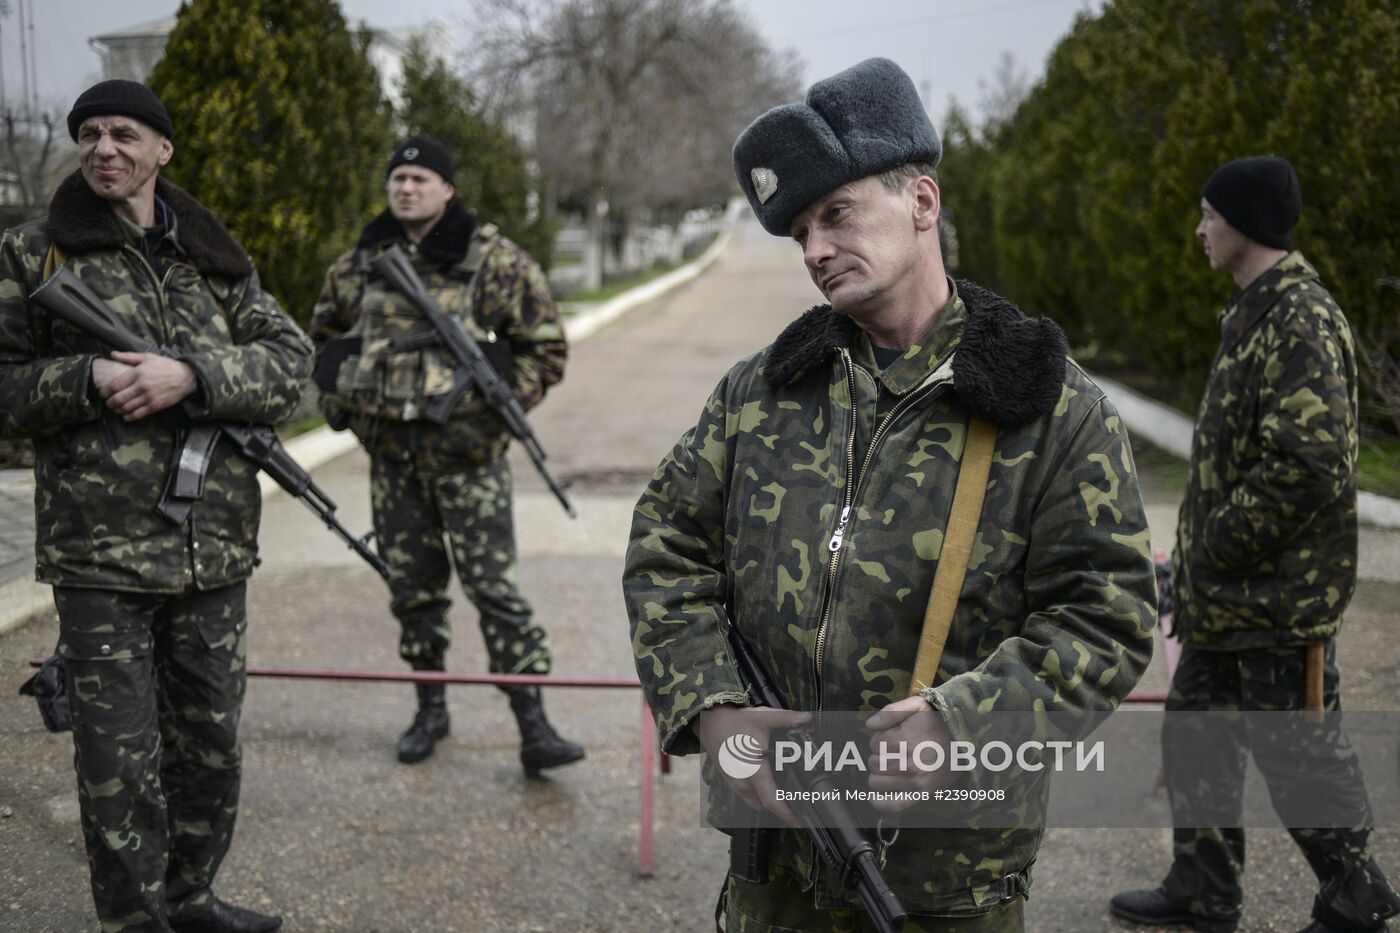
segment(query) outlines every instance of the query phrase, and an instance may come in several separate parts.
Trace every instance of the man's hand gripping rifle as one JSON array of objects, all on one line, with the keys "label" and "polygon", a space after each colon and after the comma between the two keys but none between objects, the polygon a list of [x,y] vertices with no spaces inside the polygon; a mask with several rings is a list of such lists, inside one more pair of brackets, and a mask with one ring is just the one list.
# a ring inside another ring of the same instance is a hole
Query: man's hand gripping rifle
[{"label": "man's hand gripping rifle", "polygon": [[424,409],[423,416],[436,424],[445,424],[454,408],[467,391],[475,388],[486,405],[500,417],[510,432],[522,445],[537,470],[570,517],[576,517],[576,513],[566,493],[544,465],[546,457],[526,418],[524,411],[508,385],[491,365],[460,320],[446,313],[436,304],[401,249],[394,245],[374,258],[369,266],[408,301],[433,325],[439,342],[450,352],[454,363],[454,387],[439,402]]},{"label": "man's hand gripping rifle", "polygon": [[[304,502],[325,524],[387,581],[389,568],[368,543],[370,535],[357,539],[335,517],[336,504],[289,455],[270,427],[224,422],[192,422],[188,429],[179,456],[157,510],[176,525],[183,522],[195,500],[201,497],[211,452],[220,435],[228,439],[242,455],[269,474],[287,492]],[[148,353],[166,352],[130,331],[100,297],[64,265],[30,296],[37,305],[115,350]]]},{"label": "man's hand gripping rifle", "polygon": [[[824,776],[807,774],[795,769],[774,770],[775,780],[783,790],[801,792],[790,801],[790,806],[818,852],[847,887],[854,887],[877,929],[894,933],[902,929],[907,915],[881,872],[876,850],[841,799],[822,799],[827,795],[820,793],[830,781]],[[750,695],[758,705],[785,710],[782,699],[763,667],[733,623],[727,625],[729,645],[742,679]],[[743,834],[761,833],[766,830],[752,828],[735,834],[735,851],[763,848],[741,838]],[[809,728],[789,729],[787,734],[800,742]]]}]

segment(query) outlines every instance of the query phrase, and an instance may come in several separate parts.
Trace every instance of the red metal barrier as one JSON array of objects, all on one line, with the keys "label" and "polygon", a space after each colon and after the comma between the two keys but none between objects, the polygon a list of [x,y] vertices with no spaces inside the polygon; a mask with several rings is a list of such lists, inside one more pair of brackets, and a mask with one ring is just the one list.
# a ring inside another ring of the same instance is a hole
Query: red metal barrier
[{"label": "red metal barrier", "polygon": [[387,682],[437,683],[446,684],[514,686],[538,685],[555,687],[640,689],[640,684],[636,679],[614,678],[566,677],[552,675],[537,675],[469,674],[453,672],[418,671],[368,671],[347,669],[252,666],[248,668],[248,676],[279,678]]},{"label": "red metal barrier", "polygon": [[[598,689],[640,689],[640,683],[635,679],[529,675],[472,674],[452,672],[415,671],[371,671],[348,669],[263,666],[249,666],[247,676],[288,679],[332,680],[358,682],[396,682],[471,685],[518,686],[536,685],[552,687]],[[639,828],[638,857],[639,875],[651,878],[654,868],[655,754],[658,742],[654,721],[643,696],[641,704],[639,747]],[[1163,703],[1166,693],[1133,692],[1124,701],[1128,703]],[[1169,682],[1175,668],[1180,648],[1168,637],[1167,661]],[[669,756],[661,754],[660,771],[663,775],[671,772]],[[34,668],[42,664],[42,658],[30,662]]]},{"label": "red metal barrier", "polygon": [[[602,678],[531,675],[468,674],[452,672],[410,671],[368,671],[351,669],[249,666],[247,676],[290,679],[331,680],[358,682],[397,682],[509,686],[535,685],[553,687],[607,689],[640,689],[639,680],[623,678]],[[654,873],[654,821],[655,775],[653,757],[658,741],[650,711],[643,696],[641,704],[640,765],[640,811],[638,857],[640,875],[648,878]],[[669,756],[662,754],[660,772],[669,773]],[[31,667],[39,667],[43,658],[30,661]]]}]

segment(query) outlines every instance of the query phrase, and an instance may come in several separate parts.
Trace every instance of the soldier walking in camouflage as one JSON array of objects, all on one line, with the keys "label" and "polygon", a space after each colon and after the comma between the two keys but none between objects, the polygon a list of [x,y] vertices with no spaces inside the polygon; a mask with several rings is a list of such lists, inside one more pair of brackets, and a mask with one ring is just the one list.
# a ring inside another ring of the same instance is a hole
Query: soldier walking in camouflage
[{"label": "soldier walking in camouflage", "polygon": [[[738,627],[792,710],[873,711],[876,736],[912,713],[1009,710],[1102,711],[1114,709],[1140,677],[1150,658],[1155,602],[1148,533],[1134,468],[1121,421],[1101,390],[1067,357],[1065,336],[1051,320],[1026,318],[1011,302],[971,283],[947,278],[937,242],[941,195],[934,173],[942,148],[909,77],[892,62],[875,58],[812,86],[804,102],[767,111],[740,135],[733,151],[735,174],[761,224],[773,235],[794,238],[812,280],[829,302],[800,316],[769,346],[731,369],[656,473],[635,510],[623,581],[637,665],[667,753],[707,752],[710,784],[721,780],[752,805],[782,815],[766,765],[748,782],[721,776],[712,763],[726,735],[769,731],[744,707],[751,702],[726,644],[725,626]],[[884,874],[911,917],[906,930],[972,933],[1023,929],[1023,907],[1042,833],[1034,828],[984,831],[904,828],[885,851]],[[724,894],[728,930],[761,933],[869,929],[860,904],[820,860],[804,833],[779,829],[769,843],[766,884],[730,874]],[[994,423],[995,447],[973,551],[936,677],[914,686],[912,670],[972,418]],[[892,793],[921,786],[913,773],[873,772],[869,787]]]},{"label": "soldier walking in camouflage", "polygon": [[[1176,635],[1184,645],[1167,704],[1167,712],[1303,710],[1306,646],[1325,645],[1324,706],[1340,710],[1334,642],[1357,579],[1357,377],[1352,334],[1343,313],[1302,254],[1291,247],[1291,231],[1302,213],[1299,183],[1291,164],[1279,157],[1256,157],[1227,162],[1206,181],[1197,231],[1211,268],[1230,275],[1239,289],[1220,316],[1221,342],[1197,417],[1187,492],[1181,507],[1173,563]],[[1110,902],[1114,914],[1144,924],[1190,924],[1200,931],[1236,930],[1241,912],[1245,833],[1236,827],[1196,828],[1186,825],[1174,830],[1174,863],[1161,887],[1120,893]],[[1369,826],[1350,829],[1291,829],[1321,885],[1306,933],[1385,930],[1400,902],[1369,853]],[[1178,822],[1199,806],[1202,793],[1238,806],[1251,733],[1240,732],[1240,746],[1202,761],[1202,746],[1183,733],[1193,720],[1168,716],[1162,738],[1169,797]],[[1300,745],[1284,760],[1267,752],[1268,736],[1255,736],[1254,757],[1276,801],[1305,773],[1366,811],[1361,774],[1339,731],[1326,749]]]},{"label": "soldier walking in camouflage", "polygon": [[[79,798],[96,910],[104,931],[269,931],[280,919],[229,906],[210,890],[231,838],[238,807],[241,761],[237,730],[245,686],[246,629],[245,586],[255,564],[260,497],[255,467],[223,441],[210,452],[203,490],[180,521],[156,512],[191,421],[228,420],[271,426],[292,414],[309,371],[310,344],[260,284],[247,254],[207,209],[158,174],[173,154],[171,119],[156,96],[136,82],[107,80],[82,93],[67,119],[79,149],[80,169],[58,186],[46,218],[7,231],[0,246],[0,434],[32,438],[35,446],[37,578],[53,585],[71,704]],[[126,327],[165,349],[164,355],[114,352],[26,300],[52,269],[64,264],[109,305]]]},{"label": "soldier walking in camouflage", "polygon": [[[377,542],[390,570],[391,609],[401,625],[400,654],[417,671],[443,671],[451,636],[446,592],[453,564],[467,596],[476,606],[493,674],[546,674],[551,663],[548,639],[517,586],[510,469],[505,455],[510,436],[504,423],[472,391],[461,400],[445,426],[424,420],[424,409],[453,388],[453,363],[445,346],[431,342],[432,324],[369,269],[370,260],[390,246],[401,246],[439,307],[461,321],[528,411],[562,378],[567,349],[561,322],[542,271],[527,253],[475,217],[454,193],[452,158],[435,139],[415,136],[397,147],[386,170],[389,207],[364,228],[357,246],[331,266],[309,328],[318,352],[316,375],[327,420],[338,429],[350,427],[372,457],[371,496]],[[545,718],[538,686],[506,689],[522,736],[521,761],[528,776],[584,758],[583,748],[560,737]],[[443,684],[418,685],[418,711],[397,747],[400,762],[423,761],[450,729]]]}]

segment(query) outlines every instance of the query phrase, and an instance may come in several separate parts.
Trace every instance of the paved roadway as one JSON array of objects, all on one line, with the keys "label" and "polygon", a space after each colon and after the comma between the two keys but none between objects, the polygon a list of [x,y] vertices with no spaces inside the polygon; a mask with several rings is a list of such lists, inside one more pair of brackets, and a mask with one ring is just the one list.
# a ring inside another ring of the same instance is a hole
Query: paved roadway
[{"label": "paved roadway", "polygon": [[[723,836],[702,827],[697,761],[682,759],[658,787],[656,876],[637,878],[637,693],[550,689],[546,706],[562,732],[587,744],[589,759],[544,781],[525,781],[516,760],[516,737],[504,698],[489,687],[452,687],[453,735],[426,763],[407,768],[393,761],[394,739],[412,716],[411,690],[407,686],[334,684],[251,680],[243,727],[246,767],[240,828],[220,878],[219,893],[238,903],[283,912],[289,931],[703,931],[713,929],[712,908],[726,861]],[[570,523],[523,460],[516,463],[522,583],[553,636],[558,674],[614,676],[633,675],[618,581],[630,509],[659,458],[697,415],[706,394],[733,361],[764,344],[816,297],[791,243],[771,239],[748,220],[709,273],[576,347],[568,378],[532,418],[558,475],[571,480],[581,518]],[[396,633],[381,583],[296,503],[278,496],[265,509],[262,565],[251,587],[250,663],[397,669]],[[68,932],[93,928],[67,741],[43,732],[34,709],[8,686],[0,696],[0,930]],[[1109,892],[1155,881],[1168,864],[1168,832],[1052,831],[1040,858],[1028,928],[1043,931],[1113,930],[1104,906]],[[1364,584],[1341,644],[1352,708],[1396,709],[1400,651],[1391,635],[1399,585]],[[1281,831],[1253,832],[1246,930],[1300,929],[1312,893],[1307,868]],[[351,529],[368,528],[365,457],[355,452],[317,471]],[[14,685],[25,660],[52,648],[51,622],[0,635],[0,668]],[[484,670],[484,656],[470,607],[453,611],[459,641],[448,662],[454,671]],[[1166,541],[1174,510],[1171,494],[1148,487],[1159,541]],[[1379,846],[1382,863],[1400,873],[1400,836],[1390,831]],[[1160,663],[1144,686],[1162,687]]]}]

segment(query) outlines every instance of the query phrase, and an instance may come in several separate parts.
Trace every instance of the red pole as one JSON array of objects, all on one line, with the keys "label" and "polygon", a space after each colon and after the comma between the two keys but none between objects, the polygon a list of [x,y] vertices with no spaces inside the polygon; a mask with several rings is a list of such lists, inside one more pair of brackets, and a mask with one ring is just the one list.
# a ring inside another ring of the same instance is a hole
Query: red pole
[{"label": "red pole", "polygon": [[653,749],[659,739],[644,694],[641,703],[640,769],[639,873],[643,877],[652,877],[653,871],[654,827],[653,823],[654,805],[654,788]]},{"label": "red pole", "polygon": [[356,681],[461,684],[486,684],[502,686],[520,686],[535,685],[557,687],[624,688],[636,689],[641,686],[637,680],[621,678],[571,677],[552,675],[514,674],[471,674],[451,672],[417,671],[373,671],[324,668],[275,667],[255,666],[248,669],[247,674],[252,677]]}]

